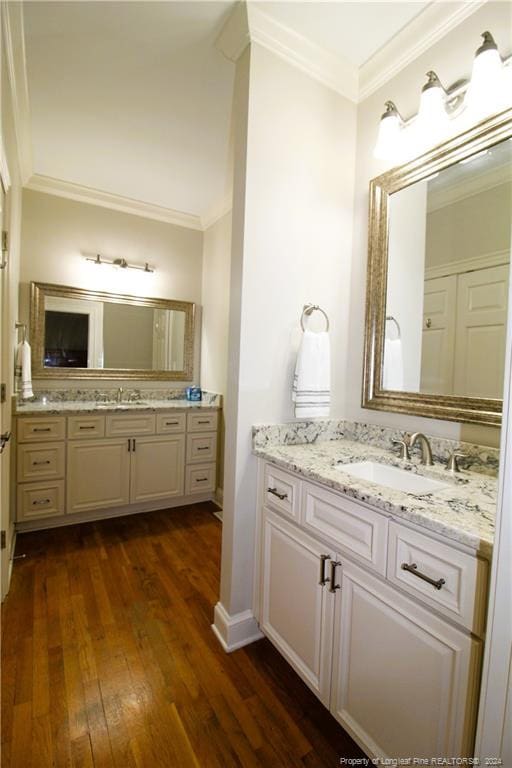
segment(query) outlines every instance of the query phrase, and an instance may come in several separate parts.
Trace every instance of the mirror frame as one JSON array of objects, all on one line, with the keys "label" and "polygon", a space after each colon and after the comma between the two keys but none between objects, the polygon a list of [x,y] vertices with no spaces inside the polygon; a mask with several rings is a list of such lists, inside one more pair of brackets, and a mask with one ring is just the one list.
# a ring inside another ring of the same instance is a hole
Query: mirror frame
[{"label": "mirror frame", "polygon": [[[30,339],[32,350],[32,379],[127,379],[150,380],[192,381],[194,348],[195,304],[188,302],[125,295],[52,284],[31,282],[30,314]],[[184,369],[179,371],[136,369],[63,368],[50,368],[44,366],[45,313],[45,300],[46,296],[65,298],[104,301],[185,312]]]},{"label": "mirror frame", "polygon": [[370,184],[369,232],[362,404],[363,408],[404,413],[445,420],[500,426],[503,400],[385,390],[381,389],[384,352],[384,340],[387,285],[389,223],[388,201],[390,195],[418,181],[423,180],[463,159],[512,137],[512,109],[507,109],[453,138],[437,146],[428,152],[373,179]]}]

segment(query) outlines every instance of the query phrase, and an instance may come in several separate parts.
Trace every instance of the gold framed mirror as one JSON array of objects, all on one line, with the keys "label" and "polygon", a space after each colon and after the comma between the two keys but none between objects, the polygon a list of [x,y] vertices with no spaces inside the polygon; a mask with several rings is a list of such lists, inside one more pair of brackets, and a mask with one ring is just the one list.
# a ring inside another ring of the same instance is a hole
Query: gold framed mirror
[{"label": "gold framed mirror", "polygon": [[191,381],[193,376],[194,329],[195,304],[188,302],[123,295],[44,283],[31,283],[30,327],[32,352],[32,375],[34,379],[122,379]]},{"label": "gold framed mirror", "polygon": [[491,425],[501,424],[503,374],[507,320],[508,281],[512,224],[512,109],[508,109],[415,159],[370,181],[369,241],[362,407],[418,415],[434,418]]}]

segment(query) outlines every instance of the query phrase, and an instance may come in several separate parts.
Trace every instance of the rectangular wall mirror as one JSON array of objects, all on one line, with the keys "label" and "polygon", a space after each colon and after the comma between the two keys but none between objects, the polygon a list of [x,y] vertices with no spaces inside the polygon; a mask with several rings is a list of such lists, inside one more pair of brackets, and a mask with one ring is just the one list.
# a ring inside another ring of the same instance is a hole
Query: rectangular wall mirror
[{"label": "rectangular wall mirror", "polygon": [[427,154],[372,181],[371,185],[370,230],[363,406],[466,422],[500,424],[501,416],[507,321],[512,222],[512,110],[506,111]]},{"label": "rectangular wall mirror", "polygon": [[31,283],[31,334],[34,378],[126,378],[179,380],[188,381],[192,379],[194,328],[194,304],[186,302],[119,295],[56,285]]}]

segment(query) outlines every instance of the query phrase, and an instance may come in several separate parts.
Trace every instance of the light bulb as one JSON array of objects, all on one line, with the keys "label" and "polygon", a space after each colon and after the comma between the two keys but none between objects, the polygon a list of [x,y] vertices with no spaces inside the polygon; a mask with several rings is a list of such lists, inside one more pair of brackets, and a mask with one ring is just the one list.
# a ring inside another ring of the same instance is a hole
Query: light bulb
[{"label": "light bulb", "polygon": [[465,104],[472,117],[476,120],[496,111],[505,106],[505,94],[503,70],[503,64],[495,42],[490,32],[486,31],[482,35],[484,41],[476,52],[473,64],[471,80],[466,93]]},{"label": "light bulb", "polygon": [[392,161],[398,159],[401,147],[401,131],[403,122],[397,109],[393,102],[387,101],[385,105],[386,109],[381,118],[377,140],[374,151],[374,156],[379,159],[388,160]]},{"label": "light bulb", "polygon": [[422,90],[418,114],[415,123],[415,143],[420,151],[438,143],[449,133],[450,123],[446,110],[446,92],[435,72],[429,70],[427,74],[428,80]]}]

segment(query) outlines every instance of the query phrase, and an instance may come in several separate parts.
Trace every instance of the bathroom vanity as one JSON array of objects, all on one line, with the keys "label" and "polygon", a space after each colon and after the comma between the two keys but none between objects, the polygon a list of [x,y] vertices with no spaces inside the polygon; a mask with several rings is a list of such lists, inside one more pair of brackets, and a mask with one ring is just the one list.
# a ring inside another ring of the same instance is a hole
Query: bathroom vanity
[{"label": "bathroom vanity", "polygon": [[[338,427],[335,440],[304,433],[312,442],[300,442],[300,425],[287,425],[287,435],[279,442],[278,427],[255,428],[254,451],[259,458],[257,574],[254,606],[261,629],[339,722],[371,757],[446,756],[470,756],[472,751],[483,642],[496,495],[496,479],[476,472],[448,473],[440,463],[426,469],[415,456],[411,462],[399,461],[390,448],[375,446],[357,434],[357,425]],[[372,481],[363,477],[380,466],[383,470]],[[415,489],[407,492],[391,485]]]},{"label": "bathroom vanity", "polygon": [[20,406],[16,414],[16,436],[17,526],[19,530],[41,528],[207,501],[215,499],[217,468],[217,439],[219,407],[214,400],[199,403],[182,400],[154,400],[124,403],[64,401]]}]

